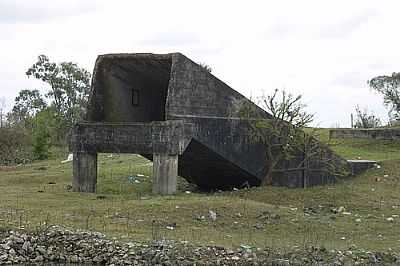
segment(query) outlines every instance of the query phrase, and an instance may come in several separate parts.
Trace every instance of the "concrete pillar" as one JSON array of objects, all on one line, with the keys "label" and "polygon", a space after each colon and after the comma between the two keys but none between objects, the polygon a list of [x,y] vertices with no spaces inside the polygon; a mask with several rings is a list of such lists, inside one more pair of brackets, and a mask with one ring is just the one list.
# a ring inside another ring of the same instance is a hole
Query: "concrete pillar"
[{"label": "concrete pillar", "polygon": [[78,152],[74,152],[73,159],[73,181],[72,183],[73,191],[78,192],[87,192],[94,193],[96,192],[97,176],[97,153]]},{"label": "concrete pillar", "polygon": [[160,154],[153,154],[153,193],[163,195],[172,194],[176,193],[177,189],[178,162],[178,155]]}]

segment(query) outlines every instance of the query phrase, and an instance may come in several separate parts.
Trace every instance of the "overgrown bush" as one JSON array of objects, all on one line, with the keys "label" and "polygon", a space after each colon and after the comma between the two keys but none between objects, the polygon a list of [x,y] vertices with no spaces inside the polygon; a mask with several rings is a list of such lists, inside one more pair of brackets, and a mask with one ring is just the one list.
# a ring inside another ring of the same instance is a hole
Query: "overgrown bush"
[{"label": "overgrown bush", "polygon": [[356,120],[354,126],[356,128],[374,128],[378,127],[382,125],[380,118],[376,116],[372,113],[368,112],[368,110],[367,109],[361,110],[359,106],[357,106],[356,109]]},{"label": "overgrown bush", "polygon": [[50,109],[45,109],[36,115],[35,120],[35,124],[33,128],[32,135],[32,142],[33,154],[34,158],[40,160],[47,159],[49,155],[49,150],[51,143],[51,134],[50,136],[52,122],[54,118],[53,117],[53,113]]},{"label": "overgrown bush", "polygon": [[13,165],[17,164],[30,162],[32,160],[31,143],[31,137],[29,133],[31,133],[22,128],[0,128],[0,165]]}]

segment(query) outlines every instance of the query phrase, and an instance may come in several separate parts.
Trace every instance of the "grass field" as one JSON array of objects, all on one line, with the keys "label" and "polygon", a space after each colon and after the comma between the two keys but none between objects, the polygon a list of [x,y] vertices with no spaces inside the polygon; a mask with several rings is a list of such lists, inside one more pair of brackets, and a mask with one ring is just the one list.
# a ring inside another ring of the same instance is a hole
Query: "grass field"
[{"label": "grass field", "polygon": [[[61,158],[56,157],[49,160],[21,166],[0,168],[0,227],[23,227],[29,229],[51,224],[61,224],[73,228],[89,229],[104,232],[110,237],[121,239],[148,240],[164,238],[189,241],[201,244],[212,244],[233,247],[241,245],[283,248],[296,246],[319,245],[328,248],[347,248],[353,245],[370,250],[385,250],[389,248],[400,251],[400,142],[364,140],[328,140],[326,130],[320,130],[321,140],[328,143],[331,148],[348,159],[360,158],[378,160],[380,168],[372,169],[362,175],[334,185],[307,189],[291,189],[276,187],[265,187],[236,191],[209,193],[196,192],[195,188],[180,178],[179,183],[179,194],[172,196],[162,197],[151,195],[151,182],[152,166],[151,162],[138,155],[121,155],[99,154],[98,194],[83,194],[70,192],[72,169],[71,163],[61,164]],[[210,218],[210,211],[217,213],[216,221]]]}]

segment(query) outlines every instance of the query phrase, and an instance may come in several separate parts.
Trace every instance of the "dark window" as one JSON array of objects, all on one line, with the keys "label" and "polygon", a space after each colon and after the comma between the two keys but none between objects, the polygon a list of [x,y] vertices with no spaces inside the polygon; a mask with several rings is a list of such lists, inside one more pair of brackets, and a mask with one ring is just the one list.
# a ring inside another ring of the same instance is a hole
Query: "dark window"
[{"label": "dark window", "polygon": [[139,90],[135,89],[132,89],[132,105],[134,106],[138,106],[139,104]]}]

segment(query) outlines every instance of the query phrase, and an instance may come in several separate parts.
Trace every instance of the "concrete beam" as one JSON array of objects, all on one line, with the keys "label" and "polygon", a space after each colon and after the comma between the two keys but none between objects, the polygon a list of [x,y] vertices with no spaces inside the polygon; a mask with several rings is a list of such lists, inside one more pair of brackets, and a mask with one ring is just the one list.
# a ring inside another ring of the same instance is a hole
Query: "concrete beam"
[{"label": "concrete beam", "polygon": [[72,182],[73,191],[78,192],[87,192],[94,193],[96,192],[97,176],[97,153],[79,152],[74,152],[73,159],[73,184]]},{"label": "concrete beam", "polygon": [[176,193],[177,189],[178,162],[178,155],[160,154],[153,154],[153,194],[159,194],[163,195],[172,194]]}]

